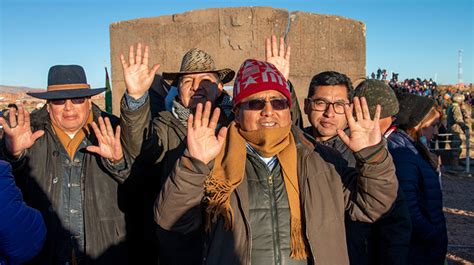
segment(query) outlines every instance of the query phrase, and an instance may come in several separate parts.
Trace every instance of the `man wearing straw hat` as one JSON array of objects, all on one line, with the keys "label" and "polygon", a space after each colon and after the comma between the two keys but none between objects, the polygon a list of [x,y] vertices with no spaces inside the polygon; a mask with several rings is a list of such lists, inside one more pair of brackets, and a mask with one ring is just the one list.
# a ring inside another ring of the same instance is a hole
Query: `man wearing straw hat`
[{"label": "man wearing straw hat", "polygon": [[124,156],[120,142],[120,129],[117,125],[115,132],[113,127],[119,122],[118,118],[102,111],[91,102],[91,96],[101,93],[106,89],[91,89],[82,66],[75,65],[57,65],[50,68],[48,76],[48,87],[46,92],[27,93],[34,97],[46,100],[47,104],[41,109],[30,115],[21,104],[17,110],[10,108],[8,123],[4,118],[0,118],[0,124],[4,126],[5,136],[2,142],[2,157],[12,164],[16,181],[22,190],[27,203],[41,212],[47,227],[47,236],[45,244],[39,256],[34,260],[34,264],[128,264],[126,238],[125,219],[118,202],[121,197],[118,193],[119,185],[129,176],[130,162]]}]

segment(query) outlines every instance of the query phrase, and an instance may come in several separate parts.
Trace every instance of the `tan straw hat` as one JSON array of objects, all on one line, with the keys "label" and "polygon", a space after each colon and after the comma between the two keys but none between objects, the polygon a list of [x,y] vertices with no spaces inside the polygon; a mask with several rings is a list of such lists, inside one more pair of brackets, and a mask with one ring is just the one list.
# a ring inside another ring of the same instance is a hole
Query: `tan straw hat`
[{"label": "tan straw hat", "polygon": [[197,48],[193,48],[186,53],[183,58],[179,72],[163,72],[163,78],[167,80],[176,80],[180,76],[184,74],[201,73],[211,72],[216,73],[219,77],[223,84],[230,82],[234,78],[235,72],[228,68],[217,70],[214,61],[211,56],[207,53]]}]

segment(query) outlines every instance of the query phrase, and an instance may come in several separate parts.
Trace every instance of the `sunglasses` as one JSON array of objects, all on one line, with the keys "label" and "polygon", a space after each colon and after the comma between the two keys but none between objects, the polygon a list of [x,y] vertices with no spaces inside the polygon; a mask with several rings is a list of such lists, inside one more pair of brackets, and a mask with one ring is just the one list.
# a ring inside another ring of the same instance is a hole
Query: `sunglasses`
[{"label": "sunglasses", "polygon": [[68,99],[69,100],[74,104],[76,105],[80,104],[83,104],[88,97],[82,97],[80,98],[62,99],[54,99],[48,100],[48,102],[54,105],[64,105]]},{"label": "sunglasses", "polygon": [[283,110],[289,108],[289,104],[287,99],[284,99],[278,98],[276,99],[272,99],[268,101],[261,99],[256,99],[243,102],[241,104],[245,109],[252,110],[260,110],[264,109],[267,102],[269,102],[274,110]]}]

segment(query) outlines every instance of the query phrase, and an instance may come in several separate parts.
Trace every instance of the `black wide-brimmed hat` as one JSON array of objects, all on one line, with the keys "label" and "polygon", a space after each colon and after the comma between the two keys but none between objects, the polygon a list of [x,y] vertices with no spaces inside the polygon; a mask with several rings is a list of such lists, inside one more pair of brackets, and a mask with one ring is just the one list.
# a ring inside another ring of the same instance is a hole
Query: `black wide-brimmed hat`
[{"label": "black wide-brimmed hat", "polygon": [[48,75],[48,86],[46,92],[28,92],[27,94],[33,97],[47,100],[54,99],[63,99],[85,97],[89,97],[104,92],[107,88],[98,88],[92,89],[87,81],[84,69],[78,65],[57,65],[50,67]]},{"label": "black wide-brimmed hat", "polygon": [[163,72],[163,78],[167,80],[176,80],[180,76],[184,74],[203,73],[211,72],[216,73],[223,84],[230,82],[235,77],[235,72],[229,68],[221,69],[217,69],[215,65],[214,61],[211,56],[207,53],[203,51],[196,48],[193,48],[186,53],[183,57],[181,65],[179,72]]}]

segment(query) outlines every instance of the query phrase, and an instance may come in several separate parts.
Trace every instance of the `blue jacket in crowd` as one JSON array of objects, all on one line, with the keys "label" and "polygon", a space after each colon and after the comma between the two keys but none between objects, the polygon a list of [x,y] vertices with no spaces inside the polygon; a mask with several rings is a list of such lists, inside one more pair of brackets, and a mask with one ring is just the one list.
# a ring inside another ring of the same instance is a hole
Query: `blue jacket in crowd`
[{"label": "blue jacket in crowd", "polygon": [[16,187],[10,164],[0,159],[0,265],[11,265],[23,263],[33,258],[42,248],[46,234],[46,230],[43,219],[39,211],[29,207],[24,203],[20,190]]},{"label": "blue jacket in crowd", "polygon": [[431,265],[444,264],[447,248],[447,234],[445,218],[443,213],[442,204],[442,194],[438,174],[433,167],[433,162],[430,163],[429,154],[426,149],[417,145],[410,136],[401,130],[394,131],[388,139],[388,146],[396,167],[396,174],[405,197],[408,206],[413,227],[410,248],[410,264],[422,265],[427,264]]}]

